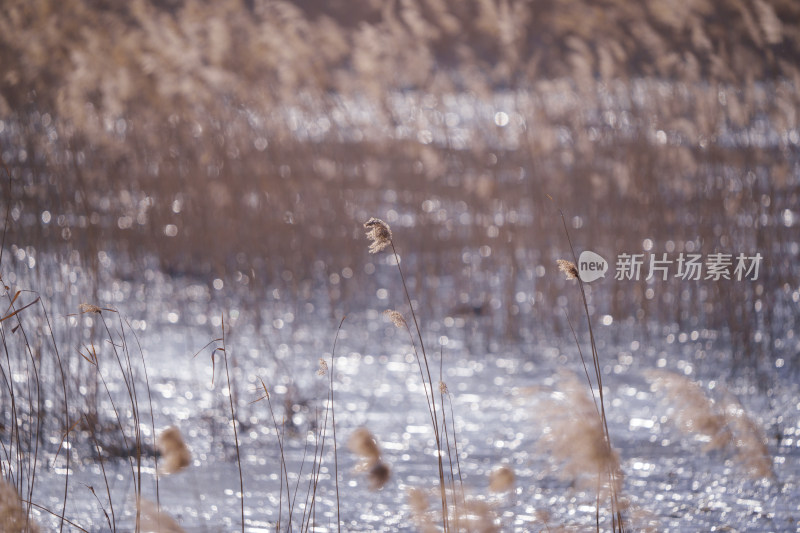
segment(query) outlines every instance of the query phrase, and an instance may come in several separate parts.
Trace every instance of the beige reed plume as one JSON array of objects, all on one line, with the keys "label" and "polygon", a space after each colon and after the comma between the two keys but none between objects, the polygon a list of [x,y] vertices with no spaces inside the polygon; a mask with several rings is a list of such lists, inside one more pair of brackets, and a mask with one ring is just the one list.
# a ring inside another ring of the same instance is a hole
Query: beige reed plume
[{"label": "beige reed plume", "polygon": [[171,474],[179,472],[191,464],[191,454],[183,439],[181,434],[177,427],[172,426],[164,430],[159,436],[157,440],[157,447],[163,458],[160,468],[163,474]]},{"label": "beige reed plume", "polygon": [[369,247],[369,252],[373,254],[377,253],[381,251],[391,244],[392,234],[390,227],[387,223],[379,219],[372,217],[363,226],[368,230],[365,236],[372,241]]},{"label": "beige reed plume", "polygon": [[562,372],[559,377],[559,392],[552,395],[538,411],[542,413],[543,421],[546,426],[545,433],[540,442],[549,453],[557,468],[559,477],[573,481],[577,487],[589,490],[597,488],[599,479],[603,480],[602,486],[617,494],[621,493],[623,476],[618,454],[610,445],[605,436],[602,419],[594,402],[586,390],[586,385],[574,375]]},{"label": "beige reed plume", "polygon": [[184,529],[170,516],[166,512],[159,510],[156,504],[148,500],[142,499],[139,504],[139,508],[141,515],[141,529],[143,532],[162,533],[185,533]]},{"label": "beige reed plume", "polygon": [[719,404],[707,396],[699,384],[682,375],[662,370],[655,370],[646,373],[652,384],[653,390],[664,390],[667,396],[674,406],[671,416],[681,430],[687,433],[700,435],[707,442],[704,447],[704,451],[727,448],[734,451],[736,459],[754,479],[775,478],[770,455],[765,444],[766,439],[759,424],[748,416],[740,402],[731,394],[726,392]]},{"label": "beige reed plume", "polygon": [[684,433],[697,435],[706,442],[703,451],[726,448],[732,441],[732,435],[727,426],[727,422],[723,412],[719,409],[714,401],[707,396],[699,384],[685,377],[675,373],[663,370],[651,370],[644,374],[650,380],[652,390],[665,392],[672,404],[669,415],[675,423]]},{"label": "beige reed plume", "polygon": [[382,461],[380,448],[378,446],[377,441],[370,431],[364,427],[359,427],[351,435],[348,441],[348,447],[352,452],[361,457],[362,461],[357,467],[357,471],[366,471],[371,489],[377,490],[383,487],[389,480],[391,473],[389,466]]},{"label": "beige reed plume", "polygon": [[578,270],[574,262],[562,259],[557,260],[558,269],[566,275],[566,280],[574,279],[578,279]]},{"label": "beige reed plume", "polygon": [[39,533],[38,525],[30,518],[26,518],[26,514],[18,494],[14,486],[0,477],[0,530],[4,533]]}]

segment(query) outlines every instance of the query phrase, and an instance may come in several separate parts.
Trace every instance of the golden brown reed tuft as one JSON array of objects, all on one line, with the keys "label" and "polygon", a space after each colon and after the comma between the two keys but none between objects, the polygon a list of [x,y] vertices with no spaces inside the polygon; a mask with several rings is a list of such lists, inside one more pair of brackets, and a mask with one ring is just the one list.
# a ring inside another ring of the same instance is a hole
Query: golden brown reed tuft
[{"label": "golden brown reed tuft", "polygon": [[566,280],[574,279],[578,279],[578,270],[574,262],[562,259],[557,260],[558,269],[566,275]]},{"label": "golden brown reed tuft", "polygon": [[170,516],[162,510],[160,511],[155,503],[148,500],[140,500],[139,508],[141,515],[141,531],[151,533],[184,533],[184,529]]},{"label": "golden brown reed tuft", "polygon": [[317,375],[323,376],[327,374],[328,370],[328,366],[326,361],[322,358],[320,358],[319,361],[319,367],[317,371]]},{"label": "golden brown reed tuft", "polygon": [[348,448],[363,460],[357,467],[358,471],[367,472],[370,489],[377,490],[381,488],[388,482],[391,472],[389,466],[382,461],[380,449],[375,438],[367,428],[360,427],[353,432],[348,440]]},{"label": "golden brown reed tuft", "polygon": [[704,451],[729,448],[733,450],[737,461],[745,468],[750,476],[756,479],[775,477],[770,456],[766,446],[763,431],[756,421],[749,417],[740,402],[731,393],[725,393],[720,405],[707,396],[699,384],[682,375],[662,370],[654,370],[646,373],[654,390],[664,390],[674,406],[670,414],[679,428],[686,433],[698,435],[707,442],[704,446]]},{"label": "golden brown reed tuft", "polygon": [[383,488],[389,480],[391,476],[391,471],[389,466],[380,460],[369,469],[367,476],[369,484],[369,488],[374,491]]},{"label": "golden brown reed tuft", "polygon": [[753,479],[767,478],[774,479],[775,475],[772,464],[772,460],[765,443],[766,438],[760,425],[748,415],[739,401],[731,393],[726,393],[723,399],[725,417],[733,434],[733,444],[736,450],[736,458],[745,468]]},{"label": "golden brown reed tuft", "polygon": [[399,312],[395,310],[385,310],[384,313],[396,327],[401,328],[407,327],[407,323],[403,315]]},{"label": "golden brown reed tuft", "polygon": [[14,486],[1,478],[0,479],[0,530],[4,533],[39,533],[38,525],[31,518],[26,518],[26,514],[18,494]]},{"label": "golden brown reed tuft", "polygon": [[81,313],[93,313],[100,314],[102,310],[101,308],[95,305],[86,303],[82,303],[78,306]]},{"label": "golden brown reed tuft", "polygon": [[559,393],[553,395],[539,410],[546,428],[540,443],[549,453],[557,468],[560,477],[573,481],[576,487],[588,490],[597,488],[598,476],[603,480],[603,488],[610,489],[617,494],[621,493],[623,475],[621,471],[619,457],[616,451],[612,449],[605,436],[602,420],[597,408],[586,390],[586,385],[574,375],[562,371],[559,381]]},{"label": "golden brown reed tuft", "polygon": [[494,469],[489,475],[489,490],[492,492],[505,492],[513,488],[515,481],[515,475],[512,469],[507,466],[501,466]]},{"label": "golden brown reed tuft", "polygon": [[348,448],[354,453],[360,457],[371,466],[371,465],[380,460],[381,452],[374,437],[368,429],[364,427],[359,427],[351,435],[348,441]]},{"label": "golden brown reed tuft", "polygon": [[415,487],[407,489],[407,496],[412,518],[417,530],[423,533],[432,533],[440,531],[435,522],[436,517],[434,513],[429,510],[429,497],[425,490]]},{"label": "golden brown reed tuft", "polygon": [[496,522],[496,514],[490,505],[485,501],[474,499],[468,499],[459,510],[459,521],[467,531],[472,531],[480,533],[495,533],[501,530]]},{"label": "golden brown reed tuft", "polygon": [[656,391],[664,391],[674,406],[669,414],[677,425],[684,433],[699,435],[705,442],[704,451],[724,448],[731,443],[732,435],[727,426],[727,422],[723,412],[719,411],[714,401],[707,397],[700,385],[683,376],[672,372],[661,370],[652,370],[645,373],[646,377],[650,380],[652,389]]},{"label": "golden brown reed tuft", "polygon": [[429,507],[428,497],[423,490],[415,487],[407,489],[408,504],[412,511],[416,515],[420,515],[426,512]]},{"label": "golden brown reed tuft", "polygon": [[392,234],[390,227],[387,223],[379,219],[373,217],[364,224],[364,226],[367,230],[366,237],[372,241],[369,247],[369,252],[373,254],[377,253],[381,251],[391,244]]},{"label": "golden brown reed tuft", "polygon": [[172,426],[164,430],[159,436],[157,440],[157,446],[159,451],[163,458],[160,468],[163,474],[171,474],[179,472],[191,464],[191,453],[183,440],[180,432],[177,427]]}]

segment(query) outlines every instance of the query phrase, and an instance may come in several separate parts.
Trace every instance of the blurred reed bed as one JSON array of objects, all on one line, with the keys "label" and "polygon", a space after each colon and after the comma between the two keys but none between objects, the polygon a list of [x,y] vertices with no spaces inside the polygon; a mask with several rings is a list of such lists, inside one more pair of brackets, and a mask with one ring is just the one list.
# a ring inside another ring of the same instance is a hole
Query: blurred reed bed
[{"label": "blurred reed bed", "polygon": [[364,0],[348,6],[324,2],[135,3],[121,7],[76,0],[65,3],[11,1],[0,25],[0,143],[14,179],[4,195],[14,221],[7,242],[10,255],[23,262],[46,252],[68,257],[76,251],[89,272],[104,272],[111,257],[118,276],[130,278],[153,263],[171,276],[225,281],[258,320],[260,303],[277,288],[290,298],[306,302],[312,292],[326,295],[331,307],[361,303],[385,283],[373,276],[356,288],[352,273],[374,271],[374,261],[361,255],[354,223],[380,211],[409,244],[410,285],[441,294],[426,304],[432,315],[470,323],[488,340],[530,338],[532,322],[565,333],[558,289],[540,282],[560,249],[545,195],[552,195],[570,216],[578,247],[608,253],[762,253],[763,267],[758,282],[698,281],[621,282],[590,297],[597,312],[630,324],[677,324],[682,331],[722,331],[732,342],[735,363],[771,363],[771,351],[788,347],[787,332],[794,332],[798,248],[793,236],[798,217],[798,66],[800,11],[791,1],[645,2],[634,5],[537,2],[410,0],[390,5]]}]

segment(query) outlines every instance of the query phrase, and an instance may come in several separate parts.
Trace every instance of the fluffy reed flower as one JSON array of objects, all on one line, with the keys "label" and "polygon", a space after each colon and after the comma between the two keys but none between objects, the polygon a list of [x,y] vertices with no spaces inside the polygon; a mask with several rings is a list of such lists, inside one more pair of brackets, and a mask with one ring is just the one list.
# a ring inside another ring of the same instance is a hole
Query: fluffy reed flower
[{"label": "fluffy reed flower", "polygon": [[558,269],[566,275],[566,280],[574,279],[578,279],[578,270],[574,262],[562,259],[557,260]]},{"label": "fluffy reed flower", "polygon": [[372,466],[380,460],[381,453],[375,438],[368,429],[364,427],[359,427],[351,435],[348,441],[348,448],[354,453],[362,458],[368,467]]},{"label": "fluffy reed flower", "polygon": [[389,466],[381,460],[381,453],[376,440],[369,430],[363,427],[357,429],[353,432],[348,440],[348,447],[352,452],[361,457],[362,461],[357,467],[357,471],[366,471],[369,484],[371,490],[377,490],[383,487],[389,480],[391,472]]},{"label": "fluffy reed flower", "polygon": [[775,475],[772,466],[772,460],[765,443],[766,439],[760,425],[748,415],[738,400],[729,393],[723,399],[725,417],[734,436],[733,443],[736,450],[737,459],[745,468],[753,479],[767,478],[774,479]]},{"label": "fluffy reed flower", "polygon": [[369,253],[377,253],[381,251],[391,244],[392,234],[390,227],[387,223],[379,219],[373,217],[364,224],[364,226],[367,230],[366,237],[372,241],[369,247]]},{"label": "fluffy reed flower", "polygon": [[681,430],[687,433],[699,435],[707,442],[704,447],[704,451],[727,448],[734,451],[736,459],[754,479],[774,478],[771,458],[767,449],[762,429],[753,419],[749,417],[743,407],[733,395],[726,393],[719,405],[712,399],[707,397],[700,385],[681,375],[665,371],[652,371],[647,373],[654,390],[664,390],[674,406],[671,416]]},{"label": "fluffy reed flower", "polygon": [[319,367],[317,371],[317,374],[321,376],[326,375],[328,371],[328,366],[326,361],[322,358],[320,358],[319,361]]},{"label": "fluffy reed flower", "polygon": [[23,508],[15,487],[11,484],[0,478],[0,531],[7,533],[39,533],[38,525],[31,519],[27,519],[25,509]]},{"label": "fluffy reed flower", "polygon": [[191,459],[191,453],[182,438],[180,431],[176,427],[172,426],[164,430],[159,436],[157,440],[157,446],[163,460],[160,466],[162,473],[167,474],[177,473],[190,465]]},{"label": "fluffy reed flower", "polygon": [[419,515],[424,513],[428,510],[429,504],[428,497],[422,489],[412,487],[407,490],[408,504],[414,514]]},{"label": "fluffy reed flower", "polygon": [[546,449],[555,463],[559,476],[573,481],[579,488],[592,489],[597,487],[598,474],[606,480],[604,485],[614,493],[620,494],[622,483],[622,474],[618,455],[606,439],[601,418],[584,382],[571,374],[562,373],[559,382],[559,393],[553,395],[539,411],[546,425],[545,434],[540,442]]},{"label": "fluffy reed flower", "polygon": [[95,305],[86,303],[82,303],[78,306],[81,313],[93,313],[100,314],[102,310],[101,308]]},{"label": "fluffy reed flower", "polygon": [[159,511],[157,505],[148,500],[142,499],[139,504],[141,516],[141,530],[154,533],[185,533],[183,528],[170,516],[165,511]]},{"label": "fluffy reed flower", "polygon": [[498,533],[500,529],[496,522],[496,514],[490,505],[485,501],[474,499],[468,499],[464,504],[464,506],[458,510],[460,515],[460,521],[464,523],[467,531],[474,531],[480,533]]},{"label": "fluffy reed flower", "polygon": [[367,475],[370,489],[374,491],[382,488],[389,481],[391,474],[391,470],[387,464],[379,460],[369,471]]},{"label": "fluffy reed flower", "polygon": [[492,492],[505,492],[513,488],[515,481],[515,476],[513,470],[507,466],[501,466],[494,469],[489,476],[489,490]]},{"label": "fluffy reed flower", "polygon": [[673,405],[670,415],[676,424],[684,433],[699,435],[705,442],[704,451],[724,448],[732,442],[732,435],[728,428],[724,413],[719,410],[715,402],[707,397],[700,385],[681,375],[663,370],[655,370],[645,373],[651,383],[651,388],[656,391],[664,391]]},{"label": "fluffy reed flower", "polygon": [[403,315],[399,312],[395,310],[385,310],[384,313],[396,327],[400,328],[407,327],[407,323]]}]

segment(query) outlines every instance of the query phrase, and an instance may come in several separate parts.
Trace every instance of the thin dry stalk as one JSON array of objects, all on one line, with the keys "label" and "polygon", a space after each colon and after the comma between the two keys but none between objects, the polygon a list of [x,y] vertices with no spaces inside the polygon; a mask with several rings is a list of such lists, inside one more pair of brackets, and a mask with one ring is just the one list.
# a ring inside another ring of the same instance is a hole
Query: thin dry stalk
[{"label": "thin dry stalk", "polygon": [[245,527],[244,497],[243,478],[240,450],[238,438],[238,433],[236,425],[236,419],[233,398],[233,390],[231,384],[228,363],[228,355],[226,343],[226,339],[224,315],[221,316],[222,335],[221,339],[222,347],[216,349],[222,352],[225,365],[226,376],[231,417],[235,441],[235,446],[240,485],[241,515],[241,527],[242,533],[244,533]]},{"label": "thin dry stalk", "polygon": [[262,378],[258,377],[262,387],[263,392],[263,396],[255,400],[253,403],[266,399],[278,442],[280,452],[281,462],[279,470],[281,478],[279,484],[280,489],[279,500],[279,513],[276,528],[280,530],[282,515],[282,508],[284,485],[284,479],[287,499],[289,506],[289,529],[291,529],[291,502],[289,498],[290,489],[288,483],[288,475],[284,451],[282,432],[278,426],[272,405],[269,392]]},{"label": "thin dry stalk", "polygon": [[[391,247],[401,280],[406,300],[410,310],[420,348],[417,350],[416,342],[407,323],[404,319],[394,323],[400,326],[404,325],[410,337],[420,372],[431,418],[437,450],[437,456],[442,512],[443,526],[446,533],[450,530],[442,447],[442,440],[440,434],[436,403],[434,395],[433,382],[430,371],[430,367],[419,323],[400,262],[400,257],[396,250],[389,225],[383,221],[373,217],[363,226],[368,229],[367,236],[372,242],[369,249],[369,253],[376,253],[386,248]],[[390,316],[394,322],[397,317],[390,312]]]},{"label": "thin dry stalk", "polygon": [[[584,284],[577,271],[578,258],[574,248],[563,211],[559,210],[561,220],[568,242],[573,261],[558,260],[559,269],[566,274],[568,279],[577,279],[582,301],[589,334],[595,381],[597,386],[599,398],[599,406],[597,400],[593,402],[600,417],[602,432],[602,438],[607,456],[614,453],[608,428],[604,398],[604,391],[599,354],[594,336]],[[605,473],[608,477],[607,484],[610,488],[612,530],[622,532],[625,528],[619,498],[619,490],[621,490],[621,472],[618,467],[608,469]],[[600,530],[599,499],[596,513],[596,530]],[[582,362],[586,366],[580,346],[575,336]],[[593,385],[587,373],[588,386],[593,395]],[[602,485],[598,477],[598,486]]]}]

